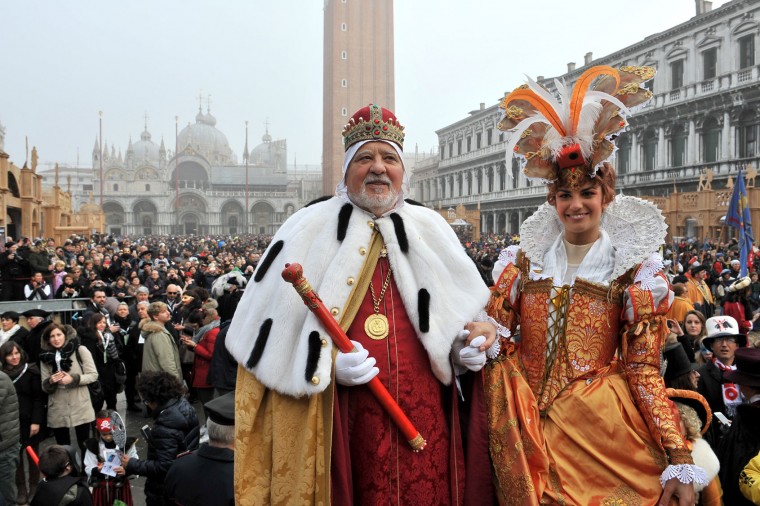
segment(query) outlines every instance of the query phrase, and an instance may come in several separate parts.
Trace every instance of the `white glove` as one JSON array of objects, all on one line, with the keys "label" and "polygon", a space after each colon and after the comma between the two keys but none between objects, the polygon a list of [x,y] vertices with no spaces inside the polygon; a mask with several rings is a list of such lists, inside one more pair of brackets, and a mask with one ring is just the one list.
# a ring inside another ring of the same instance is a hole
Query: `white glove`
[{"label": "white glove", "polygon": [[[479,371],[486,364],[486,351],[479,351],[479,347],[486,341],[486,337],[481,335],[473,339],[468,346],[463,347],[458,354],[458,363],[471,371]],[[465,332],[469,335],[469,331],[462,331]]]},{"label": "white glove", "polygon": [[375,358],[369,357],[369,353],[359,342],[351,341],[356,350],[348,353],[338,352],[335,361],[336,372],[335,376],[338,384],[349,386],[355,386],[367,383],[379,373],[379,369],[375,366],[376,362]]}]

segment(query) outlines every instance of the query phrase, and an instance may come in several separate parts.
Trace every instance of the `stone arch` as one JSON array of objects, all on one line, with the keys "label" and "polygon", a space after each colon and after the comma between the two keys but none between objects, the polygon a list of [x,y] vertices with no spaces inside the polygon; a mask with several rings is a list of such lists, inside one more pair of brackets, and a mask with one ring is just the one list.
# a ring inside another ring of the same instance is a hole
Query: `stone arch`
[{"label": "stone arch", "polygon": [[10,171],[8,171],[8,186],[12,196],[16,198],[20,198],[20,192],[18,182],[15,175]]},{"label": "stone arch", "polygon": [[122,206],[116,202],[107,202],[103,204],[103,211],[106,221],[106,225],[111,233],[115,235],[121,235],[123,225],[126,221],[126,215]]},{"label": "stone arch", "polygon": [[196,160],[184,160],[178,164],[177,168],[171,173],[170,183],[173,185],[176,179],[179,189],[190,188],[204,189],[208,188],[209,180],[207,169]]},{"label": "stone arch", "polygon": [[137,226],[139,233],[146,235],[151,235],[153,232],[153,226],[155,225],[157,218],[157,207],[151,200],[140,200],[133,205],[134,222]]},{"label": "stone arch", "polygon": [[261,201],[254,204],[251,209],[251,229],[252,233],[261,234],[270,234],[274,232],[275,218],[275,209],[269,202]]},{"label": "stone arch", "polygon": [[222,218],[221,222],[225,232],[230,234],[247,233],[245,229],[245,211],[243,206],[237,200],[231,200],[224,203],[221,209]]}]

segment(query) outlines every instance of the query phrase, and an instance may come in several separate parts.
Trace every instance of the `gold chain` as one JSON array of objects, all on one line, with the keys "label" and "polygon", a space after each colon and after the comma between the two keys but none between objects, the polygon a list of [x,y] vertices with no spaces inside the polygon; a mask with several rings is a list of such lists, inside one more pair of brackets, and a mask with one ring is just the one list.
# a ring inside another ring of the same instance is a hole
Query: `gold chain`
[{"label": "gold chain", "polygon": [[373,302],[373,308],[376,314],[379,314],[379,307],[384,297],[386,291],[389,285],[390,280],[391,276],[391,270],[390,267],[381,291],[379,299],[376,298],[374,288],[372,282],[370,282],[370,289]]}]

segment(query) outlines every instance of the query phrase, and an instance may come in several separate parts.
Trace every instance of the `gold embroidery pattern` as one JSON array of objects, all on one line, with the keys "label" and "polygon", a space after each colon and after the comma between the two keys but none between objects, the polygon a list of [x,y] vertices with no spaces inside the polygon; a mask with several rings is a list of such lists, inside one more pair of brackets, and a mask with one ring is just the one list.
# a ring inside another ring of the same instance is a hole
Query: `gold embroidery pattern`
[{"label": "gold embroidery pattern", "polygon": [[622,66],[619,70],[623,72],[631,73],[639,77],[641,81],[645,81],[653,78],[656,72],[655,68],[650,66]]},{"label": "gold embroidery pattern", "polygon": [[641,498],[636,493],[636,492],[629,487],[623,485],[614,490],[614,491],[610,496],[603,498],[599,504],[602,506],[640,506],[643,504]]}]

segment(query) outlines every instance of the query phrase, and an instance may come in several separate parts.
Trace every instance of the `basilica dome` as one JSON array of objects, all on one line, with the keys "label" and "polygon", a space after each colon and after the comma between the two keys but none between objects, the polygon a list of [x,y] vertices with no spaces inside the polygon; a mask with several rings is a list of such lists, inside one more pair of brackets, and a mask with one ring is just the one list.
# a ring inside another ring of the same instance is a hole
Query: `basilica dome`
[{"label": "basilica dome", "polygon": [[200,109],[193,124],[189,124],[178,133],[178,149],[181,152],[189,147],[194,151],[206,158],[209,162],[216,163],[226,163],[232,161],[232,153],[226,136],[219,130],[215,127],[216,123],[216,118],[209,112],[204,115]]},{"label": "basilica dome", "polygon": [[140,140],[132,145],[131,141],[127,151],[128,158],[131,152],[133,159],[137,162],[145,161],[149,162],[158,163],[160,158],[160,147],[151,140],[151,135],[146,129],[141,133]]}]

